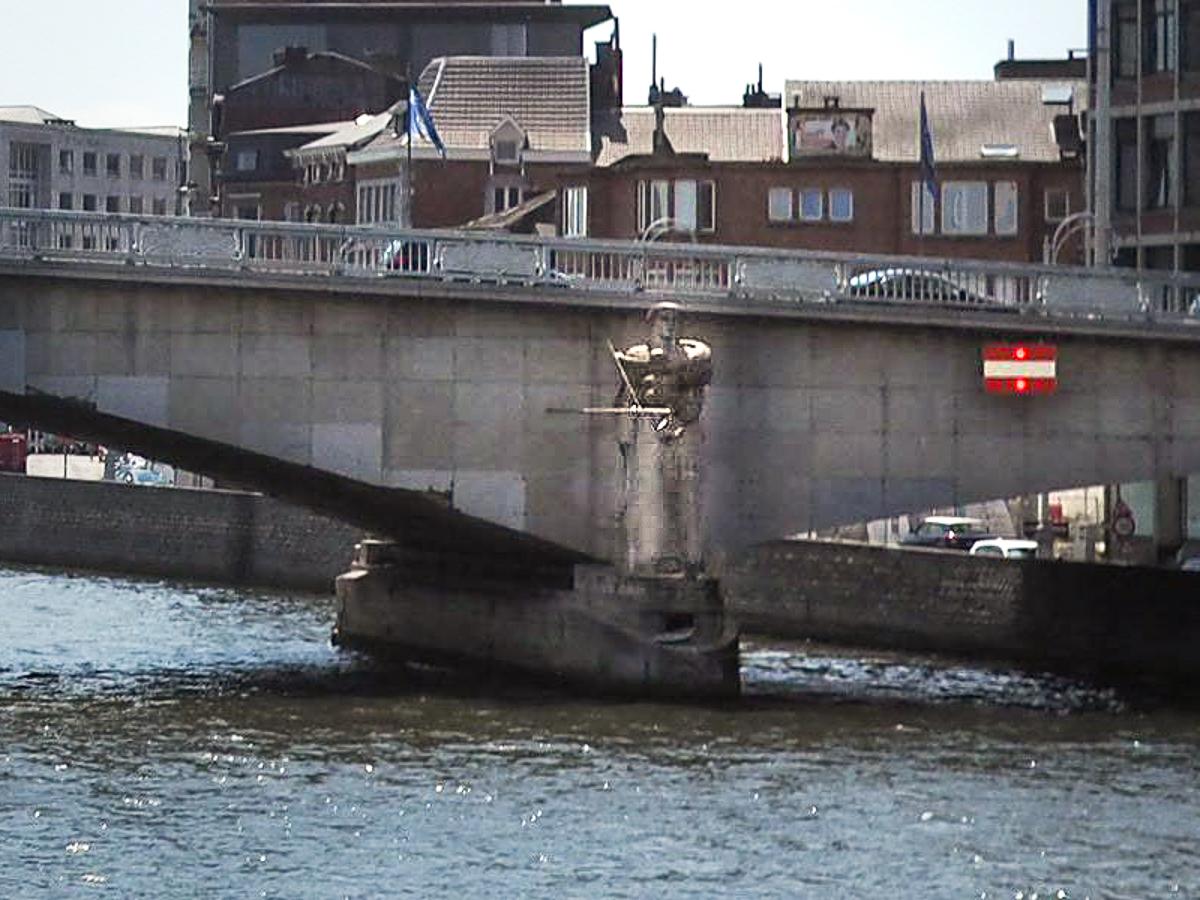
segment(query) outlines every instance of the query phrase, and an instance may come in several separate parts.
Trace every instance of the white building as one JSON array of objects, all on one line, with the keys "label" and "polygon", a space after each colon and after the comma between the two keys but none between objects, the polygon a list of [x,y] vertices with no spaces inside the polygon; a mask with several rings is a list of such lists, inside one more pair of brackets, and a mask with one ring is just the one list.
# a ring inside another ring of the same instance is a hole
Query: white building
[{"label": "white building", "polygon": [[137,129],[87,129],[33,106],[0,106],[0,204],[8,207],[160,215],[184,214],[185,193],[179,189],[187,183],[186,136],[182,130],[174,127]]}]

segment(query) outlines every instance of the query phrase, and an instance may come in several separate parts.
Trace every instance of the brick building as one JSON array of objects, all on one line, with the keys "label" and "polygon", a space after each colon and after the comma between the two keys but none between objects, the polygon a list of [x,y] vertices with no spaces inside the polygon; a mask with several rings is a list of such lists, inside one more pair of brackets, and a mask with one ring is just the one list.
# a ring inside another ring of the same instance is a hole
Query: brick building
[{"label": "brick building", "polygon": [[[453,57],[435,60],[423,72],[418,83],[447,151],[444,159],[431,144],[418,138],[411,149],[411,171],[407,138],[386,129],[364,146],[347,154],[358,196],[356,220],[361,223],[383,222],[410,223],[417,227],[452,227],[516,208],[537,196],[552,192],[568,173],[585,174],[593,164],[590,122],[591,71],[585,57],[573,56],[532,58]],[[406,203],[411,173],[412,209]]]},{"label": "brick building", "polygon": [[[628,108],[596,126],[600,149],[594,171],[562,183],[564,226],[568,219],[568,194],[586,190],[588,236],[602,238],[669,237],[715,243],[851,252],[929,255],[1040,262],[1056,225],[1083,202],[1083,163],[1078,121],[1083,83],[1015,80],[998,82],[789,82],[785,90],[786,112],[776,109]],[[934,134],[941,199],[927,197],[922,228],[918,165],[918,113],[920,92],[924,91]]]},{"label": "brick building", "polygon": [[[195,183],[194,211],[205,215],[215,185],[207,158],[214,135],[216,100],[236,85],[274,68],[274,53],[286,47],[306,47],[314,53],[336,53],[395,76],[422,71],[430,60],[449,55],[536,57],[583,56],[583,31],[613,18],[607,5],[564,5],[558,0],[523,0],[430,2],[410,0],[189,0],[189,126]],[[350,118],[354,112],[315,112],[306,122],[281,122],[264,119],[238,122],[238,131]]]}]

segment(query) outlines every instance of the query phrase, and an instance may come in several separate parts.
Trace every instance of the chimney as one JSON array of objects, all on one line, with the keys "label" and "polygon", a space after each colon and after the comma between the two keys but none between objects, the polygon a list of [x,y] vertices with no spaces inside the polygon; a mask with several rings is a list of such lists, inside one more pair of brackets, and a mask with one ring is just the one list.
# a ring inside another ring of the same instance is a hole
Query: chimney
[{"label": "chimney", "polygon": [[1007,60],[1010,62],[1014,62],[1016,58],[1015,47],[1015,39],[1008,39],[1008,49]]}]

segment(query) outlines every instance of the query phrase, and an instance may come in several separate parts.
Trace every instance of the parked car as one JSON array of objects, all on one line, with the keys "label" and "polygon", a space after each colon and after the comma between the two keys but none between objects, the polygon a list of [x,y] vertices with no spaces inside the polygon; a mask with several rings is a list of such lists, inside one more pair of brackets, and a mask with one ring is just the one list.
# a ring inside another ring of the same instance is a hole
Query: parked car
[{"label": "parked car", "polygon": [[174,478],[174,471],[169,467],[160,465],[133,454],[125,454],[115,465],[113,476],[115,480],[127,484],[159,486],[167,486],[173,484]]},{"label": "parked car", "polygon": [[1185,572],[1200,573],[1200,556],[1193,556],[1184,560],[1180,566],[1180,570]]},{"label": "parked car", "polygon": [[934,273],[912,269],[887,269],[863,272],[850,278],[848,294],[854,298],[889,300],[911,300],[938,303],[951,303],[974,304],[989,302],[989,298],[975,293],[943,276]]},{"label": "parked car", "polygon": [[1017,539],[997,538],[977,541],[970,549],[970,555],[1012,559],[1032,559],[1037,557],[1038,545],[1035,541]]},{"label": "parked car", "polygon": [[982,520],[962,517],[936,516],[924,519],[920,525],[901,540],[902,545],[947,549],[968,552],[977,542],[996,538],[986,528]]}]

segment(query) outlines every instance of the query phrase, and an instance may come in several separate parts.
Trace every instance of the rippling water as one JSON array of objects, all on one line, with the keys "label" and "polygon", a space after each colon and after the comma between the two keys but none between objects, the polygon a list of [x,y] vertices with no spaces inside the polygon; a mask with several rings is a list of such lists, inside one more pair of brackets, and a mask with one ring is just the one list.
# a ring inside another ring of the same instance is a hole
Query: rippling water
[{"label": "rippling water", "polygon": [[523,688],[482,687],[431,674],[387,674],[328,648],[331,600],[59,574],[0,569],[0,897],[461,897],[1178,898],[1200,898],[1200,714],[1146,706],[1060,679],[913,660],[751,646],[745,655],[746,698],[733,705],[702,707],[572,700]]}]

